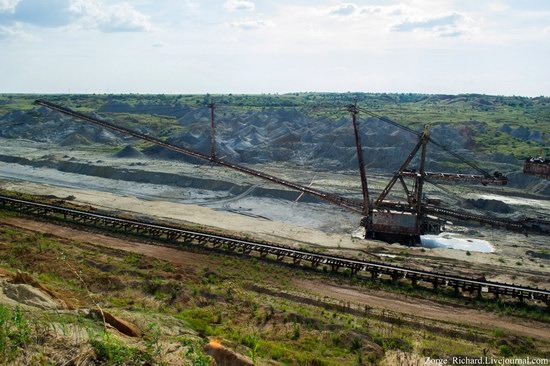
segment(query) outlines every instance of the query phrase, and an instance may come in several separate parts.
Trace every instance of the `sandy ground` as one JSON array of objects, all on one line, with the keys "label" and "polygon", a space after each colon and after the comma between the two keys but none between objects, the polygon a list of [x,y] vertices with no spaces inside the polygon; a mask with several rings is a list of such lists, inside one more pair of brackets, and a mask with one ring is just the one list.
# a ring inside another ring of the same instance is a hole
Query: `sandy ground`
[{"label": "sandy ground", "polygon": [[[371,307],[391,310],[395,312],[414,316],[420,320],[425,319],[470,325],[490,329],[497,327],[511,332],[539,338],[550,339],[550,330],[547,324],[510,317],[503,317],[482,311],[473,310],[463,307],[453,306],[397,294],[344,286],[337,286],[326,281],[301,279],[293,281],[294,285],[306,292],[319,297],[328,297],[337,301],[350,302],[361,307],[367,305]],[[147,244],[139,241],[121,239],[100,234],[81,231],[48,223],[16,218],[6,218],[1,221],[6,224],[27,229],[32,231],[51,234],[61,237],[92,244],[141,254],[168,261],[179,265],[194,266],[208,255],[206,254],[192,253],[171,248]]]}]

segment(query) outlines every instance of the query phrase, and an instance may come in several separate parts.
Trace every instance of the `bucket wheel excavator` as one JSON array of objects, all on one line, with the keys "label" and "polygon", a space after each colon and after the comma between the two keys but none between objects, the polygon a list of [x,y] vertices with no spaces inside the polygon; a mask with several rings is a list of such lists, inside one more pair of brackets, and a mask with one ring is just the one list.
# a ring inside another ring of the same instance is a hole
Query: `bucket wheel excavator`
[{"label": "bucket wheel excavator", "polygon": [[[491,174],[480,167],[475,163],[462,157],[430,137],[429,129],[425,128],[422,133],[354,104],[347,107],[347,111],[351,114],[354,131],[362,189],[363,199],[359,200],[329,193],[258,171],[245,166],[232,163],[217,156],[214,144],[215,140],[214,103],[208,105],[211,111],[211,119],[212,147],[210,155],[164,141],[117,125],[104,119],[100,119],[45,100],[36,100],[35,104],[43,106],[68,116],[126,135],[152,143],[170,150],[212,163],[307,194],[354,212],[362,214],[361,224],[365,227],[366,238],[374,238],[392,243],[397,242],[413,245],[420,242],[420,235],[441,232],[447,220],[455,220],[468,221],[525,233],[530,232],[550,235],[550,222],[537,219],[529,219],[518,221],[492,218],[439,207],[423,195],[423,183],[435,181],[479,183],[485,185],[507,185],[507,177],[498,172]],[[382,191],[375,199],[371,197],[368,184],[357,118],[359,114],[370,116],[417,135],[418,142]],[[478,172],[478,175],[468,174],[438,173],[425,171],[428,144],[437,146]],[[388,196],[399,184],[405,195],[404,201],[389,201]],[[410,168],[411,163],[419,153],[419,169]]]},{"label": "bucket wheel excavator", "polygon": [[[427,205],[429,201],[424,199],[423,188],[426,181],[466,182],[474,182],[486,185],[507,185],[507,179],[501,172],[490,174],[476,164],[447,149],[442,145],[430,137],[430,131],[428,126],[420,133],[394,121],[353,104],[347,107],[352,116],[363,195],[363,217],[361,224],[365,227],[366,237],[391,242],[399,242],[413,245],[420,242],[420,235],[441,232],[446,220],[431,213]],[[360,135],[357,123],[357,117],[360,112],[405,130],[418,136],[418,141],[407,157],[378,196],[371,199],[366,174]],[[429,172],[425,170],[426,164],[427,148],[430,142],[443,148],[464,163],[481,173],[480,175]],[[404,202],[389,201],[388,196],[397,186],[401,186],[405,197]],[[418,155],[418,168],[411,168],[411,164]]]}]

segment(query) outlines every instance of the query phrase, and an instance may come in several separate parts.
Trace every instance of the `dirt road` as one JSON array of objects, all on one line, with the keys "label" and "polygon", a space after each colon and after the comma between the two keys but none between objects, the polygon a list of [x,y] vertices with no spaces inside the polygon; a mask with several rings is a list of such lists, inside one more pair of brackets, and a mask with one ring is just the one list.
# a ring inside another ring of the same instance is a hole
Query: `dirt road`
[{"label": "dirt road", "polygon": [[434,301],[385,292],[366,289],[360,289],[344,286],[337,286],[329,283],[318,281],[307,281],[302,280],[296,281],[297,285],[312,294],[319,296],[325,296],[346,302],[390,310],[394,312],[416,316],[420,318],[472,325],[483,328],[497,328],[506,329],[516,334],[520,333],[534,337],[550,339],[550,326],[547,324],[505,316],[501,316],[487,312],[464,307],[441,304]]},{"label": "dirt road", "polygon": [[[328,297],[338,301],[350,302],[360,306],[366,305],[431,320],[471,325],[487,329],[498,328],[504,329],[516,334],[521,334],[538,338],[550,339],[550,326],[544,323],[495,314],[459,306],[449,305],[389,292],[385,292],[355,287],[339,286],[323,280],[307,280],[301,279],[293,281],[295,285],[311,294],[321,297]],[[60,237],[82,242],[145,255],[171,262],[178,265],[193,266],[207,260],[208,254],[193,253],[172,248],[153,245],[130,239],[122,239],[101,234],[78,230],[49,223],[17,218],[3,218],[0,222],[33,231],[52,234]]]}]

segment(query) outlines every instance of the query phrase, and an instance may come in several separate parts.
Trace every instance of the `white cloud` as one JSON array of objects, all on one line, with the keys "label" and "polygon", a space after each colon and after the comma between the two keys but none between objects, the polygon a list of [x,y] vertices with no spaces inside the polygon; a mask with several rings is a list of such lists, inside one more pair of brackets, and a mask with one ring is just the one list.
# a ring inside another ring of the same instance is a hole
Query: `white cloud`
[{"label": "white cloud", "polygon": [[365,6],[360,9],[361,14],[375,15],[388,16],[400,16],[400,15],[416,13],[418,11],[404,4],[399,4],[397,5],[392,5],[382,6],[378,5],[374,6]]},{"label": "white cloud", "polygon": [[16,2],[4,0],[3,6],[13,6],[10,11],[0,12],[0,21],[4,24],[10,24],[21,23],[30,24],[41,27],[47,27],[51,28],[60,27],[69,24],[72,19],[72,17],[68,9],[71,0],[20,0]]},{"label": "white cloud", "polygon": [[358,12],[359,8],[356,4],[352,3],[346,3],[331,7],[327,9],[327,13],[332,16],[339,17],[346,17],[356,15]]},{"label": "white cloud", "polygon": [[9,12],[13,13],[14,12],[16,7],[19,2],[19,0],[0,0],[0,12]]},{"label": "white cloud", "polygon": [[236,21],[230,23],[230,26],[244,30],[254,30],[262,28],[271,27],[275,25],[274,23],[268,20],[255,20],[246,19],[242,20]]},{"label": "white cloud", "polygon": [[435,11],[430,11],[402,3],[394,5],[379,5],[359,6],[354,3],[344,3],[339,5],[327,8],[326,12],[329,16],[341,19],[349,19],[357,22],[370,23],[377,22],[383,26],[385,24],[388,30],[395,32],[409,32],[424,33],[444,37],[454,37],[469,33],[473,30],[469,25],[472,20],[463,14],[456,12],[451,12],[439,13]]},{"label": "white cloud", "polygon": [[94,0],[73,0],[70,9],[75,15],[79,16],[81,25],[87,28],[95,28],[107,33],[116,32],[132,32],[151,31],[153,27],[149,20],[149,17],[138,11],[128,3],[124,3],[112,5],[108,5],[100,1]]},{"label": "white cloud", "polygon": [[465,26],[469,19],[465,15],[456,12],[448,14],[443,14],[432,16],[427,16],[412,18],[405,18],[392,25],[391,30],[398,32],[414,32],[418,31],[429,32],[439,36],[448,37],[460,36],[469,30]]},{"label": "white cloud", "polygon": [[3,24],[12,25],[22,23],[41,27],[56,28],[66,26],[74,26],[84,28],[98,29],[104,32],[130,32],[151,30],[152,26],[147,16],[141,13],[126,2],[109,4],[102,0],[0,0],[0,20]]},{"label": "white cloud", "polygon": [[355,16],[379,15],[380,16],[396,16],[401,14],[414,12],[414,10],[408,6],[403,4],[393,5],[377,5],[361,6],[361,7],[354,3],[345,3],[338,5],[327,8],[327,13],[331,16],[345,18]]},{"label": "white cloud", "polygon": [[241,10],[248,11],[254,11],[255,9],[255,5],[252,1],[242,0],[227,0],[224,5],[225,8],[230,11],[237,11]]},{"label": "white cloud", "polygon": [[4,39],[13,37],[13,36],[17,35],[17,31],[13,28],[0,25],[0,39]]},{"label": "white cloud", "polygon": [[105,17],[102,17],[98,27],[105,32],[144,31],[148,31],[152,29],[152,26],[147,16],[134,9],[131,5],[124,3],[124,4],[107,7]]},{"label": "white cloud", "polygon": [[545,28],[544,31],[545,34],[550,35],[550,26],[549,26]]},{"label": "white cloud", "polygon": [[38,39],[37,38],[22,30],[17,26],[11,26],[11,27],[0,25],[0,40],[11,39],[19,39],[29,41],[34,40]]}]

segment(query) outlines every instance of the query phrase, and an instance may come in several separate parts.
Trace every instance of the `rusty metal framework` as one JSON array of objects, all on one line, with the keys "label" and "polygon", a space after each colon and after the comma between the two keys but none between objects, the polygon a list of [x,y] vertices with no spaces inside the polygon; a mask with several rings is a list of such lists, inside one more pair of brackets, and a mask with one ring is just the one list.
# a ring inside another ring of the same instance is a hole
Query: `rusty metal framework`
[{"label": "rusty metal framework", "polygon": [[[423,187],[426,180],[435,181],[475,182],[485,185],[491,184],[500,185],[507,185],[507,178],[498,171],[492,175],[482,169],[474,163],[463,158],[452,152],[446,150],[466,164],[482,173],[482,175],[456,174],[450,173],[427,173],[425,169],[428,143],[433,143],[441,147],[443,146],[435,141],[430,137],[428,125],[421,134],[385,117],[379,116],[363,108],[358,109],[356,104],[348,106],[348,111],[352,114],[352,118],[355,134],[360,173],[363,190],[368,190],[366,183],[363,152],[357,126],[357,114],[361,112],[379,119],[392,125],[401,128],[418,136],[418,141],[412,150],[377,198],[372,204],[366,202],[362,224],[365,228],[366,237],[381,239],[387,241],[396,241],[407,244],[415,244],[420,242],[420,235],[431,233],[440,233],[445,223],[435,208],[428,208],[423,199]],[[396,203],[386,200],[389,194],[395,186],[399,182],[405,194],[405,204]],[[418,170],[409,168],[411,161],[420,153]],[[514,225],[502,221],[502,227],[510,228]],[[369,197],[369,192],[363,192],[363,197]],[[430,217],[429,213],[436,214],[439,218]],[[412,180],[412,186],[407,185],[407,180]],[[458,212],[456,217],[465,216]],[[484,217],[478,222],[485,222]],[[523,226],[517,224],[518,228]]]},{"label": "rusty metal framework", "polygon": [[[424,213],[424,206],[422,200],[423,187],[425,176],[425,165],[427,146],[429,139],[429,130],[425,128],[424,133],[420,136],[419,140],[398,170],[393,176],[373,204],[367,215],[362,221],[366,228],[366,235],[367,237],[398,241],[408,244],[414,244],[420,242],[420,235],[429,232],[440,232],[443,223],[436,220],[429,220]],[[399,180],[406,196],[406,204],[399,210],[393,209],[388,209],[388,204],[386,204],[386,198]],[[410,188],[404,179],[403,173],[409,166],[419,151],[421,155],[419,172],[413,176],[413,184]]]},{"label": "rusty metal framework", "polygon": [[208,107],[210,109],[211,123],[211,159],[214,160],[216,159],[216,136],[215,115],[215,108],[216,108],[214,103],[210,103],[209,102]]},{"label": "rusty metal framework", "polygon": [[[451,173],[433,172],[425,172],[424,176],[427,181],[443,181],[452,182],[475,183],[479,183],[483,185],[507,185],[507,177],[502,176],[502,178],[495,180],[494,177],[487,178],[487,177],[482,175],[466,174]],[[406,170],[401,173],[402,177],[414,178],[418,173],[414,170]]]},{"label": "rusty metal framework", "polygon": [[[363,208],[362,203],[357,200],[351,199],[334,194],[327,193],[319,190],[270,175],[244,166],[231,163],[215,156],[215,150],[213,147],[211,156],[183,147],[174,145],[162,140],[122,127],[101,119],[95,118],[56,104],[42,100],[36,100],[35,104],[44,106],[48,108],[59,112],[91,123],[105,128],[149,142],[173,151],[177,152],[202,160],[207,160],[222,166],[275,183],[280,184],[289,188],[311,195],[320,199],[356,212],[362,212]],[[211,139],[215,145],[214,138]]]},{"label": "rusty metal framework", "polygon": [[[407,242],[421,232],[438,231],[445,219],[457,219],[480,223],[515,231],[550,234],[550,221],[528,219],[519,221],[496,219],[436,207],[421,201],[423,178],[429,180],[450,180],[466,182],[478,182],[482,184],[506,184],[507,179],[502,174],[496,173],[492,175],[482,170],[471,162],[466,162],[484,174],[474,175],[424,172],[420,174],[407,168],[417,152],[422,148],[423,160],[425,159],[427,141],[434,143],[433,139],[401,125],[384,117],[376,116],[420,136],[419,141],[399,171],[394,176],[376,203],[370,201],[357,117],[359,113],[365,113],[364,109],[358,108],[356,104],[348,107],[348,111],[352,114],[363,192],[363,200],[357,200],[326,192],[273,176],[247,167],[232,163],[217,157],[215,142],[215,103],[209,103],[211,122],[211,154],[207,155],[184,147],[174,145],[162,140],[116,125],[103,119],[96,118],[44,100],[36,100],[35,104],[44,106],[58,112],[117,132],[143,140],[173,151],[202,160],[208,161],[230,169],[296,190],[363,215],[362,224],[371,232],[388,234],[397,233],[397,238],[391,236],[387,239],[400,241],[400,227]],[[398,179],[408,197],[407,203],[393,202],[384,199]],[[412,189],[409,189],[405,182],[406,177],[414,180]],[[384,235],[375,235],[376,238],[384,239]],[[377,231],[373,231],[373,225],[378,225]],[[435,216],[441,219],[429,218]]]},{"label": "rusty metal framework", "polygon": [[532,157],[526,160],[524,164],[523,171],[524,174],[532,175],[541,177],[550,180],[550,160],[541,157],[537,158]]},{"label": "rusty metal framework", "polygon": [[370,211],[370,204],[368,184],[365,169],[364,155],[361,143],[357,121],[357,117],[358,113],[356,101],[355,103],[348,108],[348,109],[352,116],[352,121],[354,132],[355,141],[359,167],[361,183],[363,199],[363,214],[367,216]]},{"label": "rusty metal framework", "polygon": [[0,208],[46,218],[60,219],[77,224],[91,225],[112,230],[117,230],[161,240],[166,244],[181,248],[188,246],[200,247],[206,249],[257,257],[268,260],[270,259],[301,267],[307,262],[313,268],[325,267],[335,273],[347,269],[351,274],[376,279],[386,279],[396,282],[407,279],[414,286],[427,284],[437,288],[444,287],[453,288],[457,294],[464,293],[480,296],[485,293],[493,294],[493,298],[505,296],[522,300],[538,301],[550,305],[550,294],[549,290],[470,278],[410,268],[377,262],[361,260],[294,249],[290,247],[269,243],[252,241],[229,236],[215,235],[207,232],[186,230],[171,226],[135,220],[41,203],[0,195]]}]

